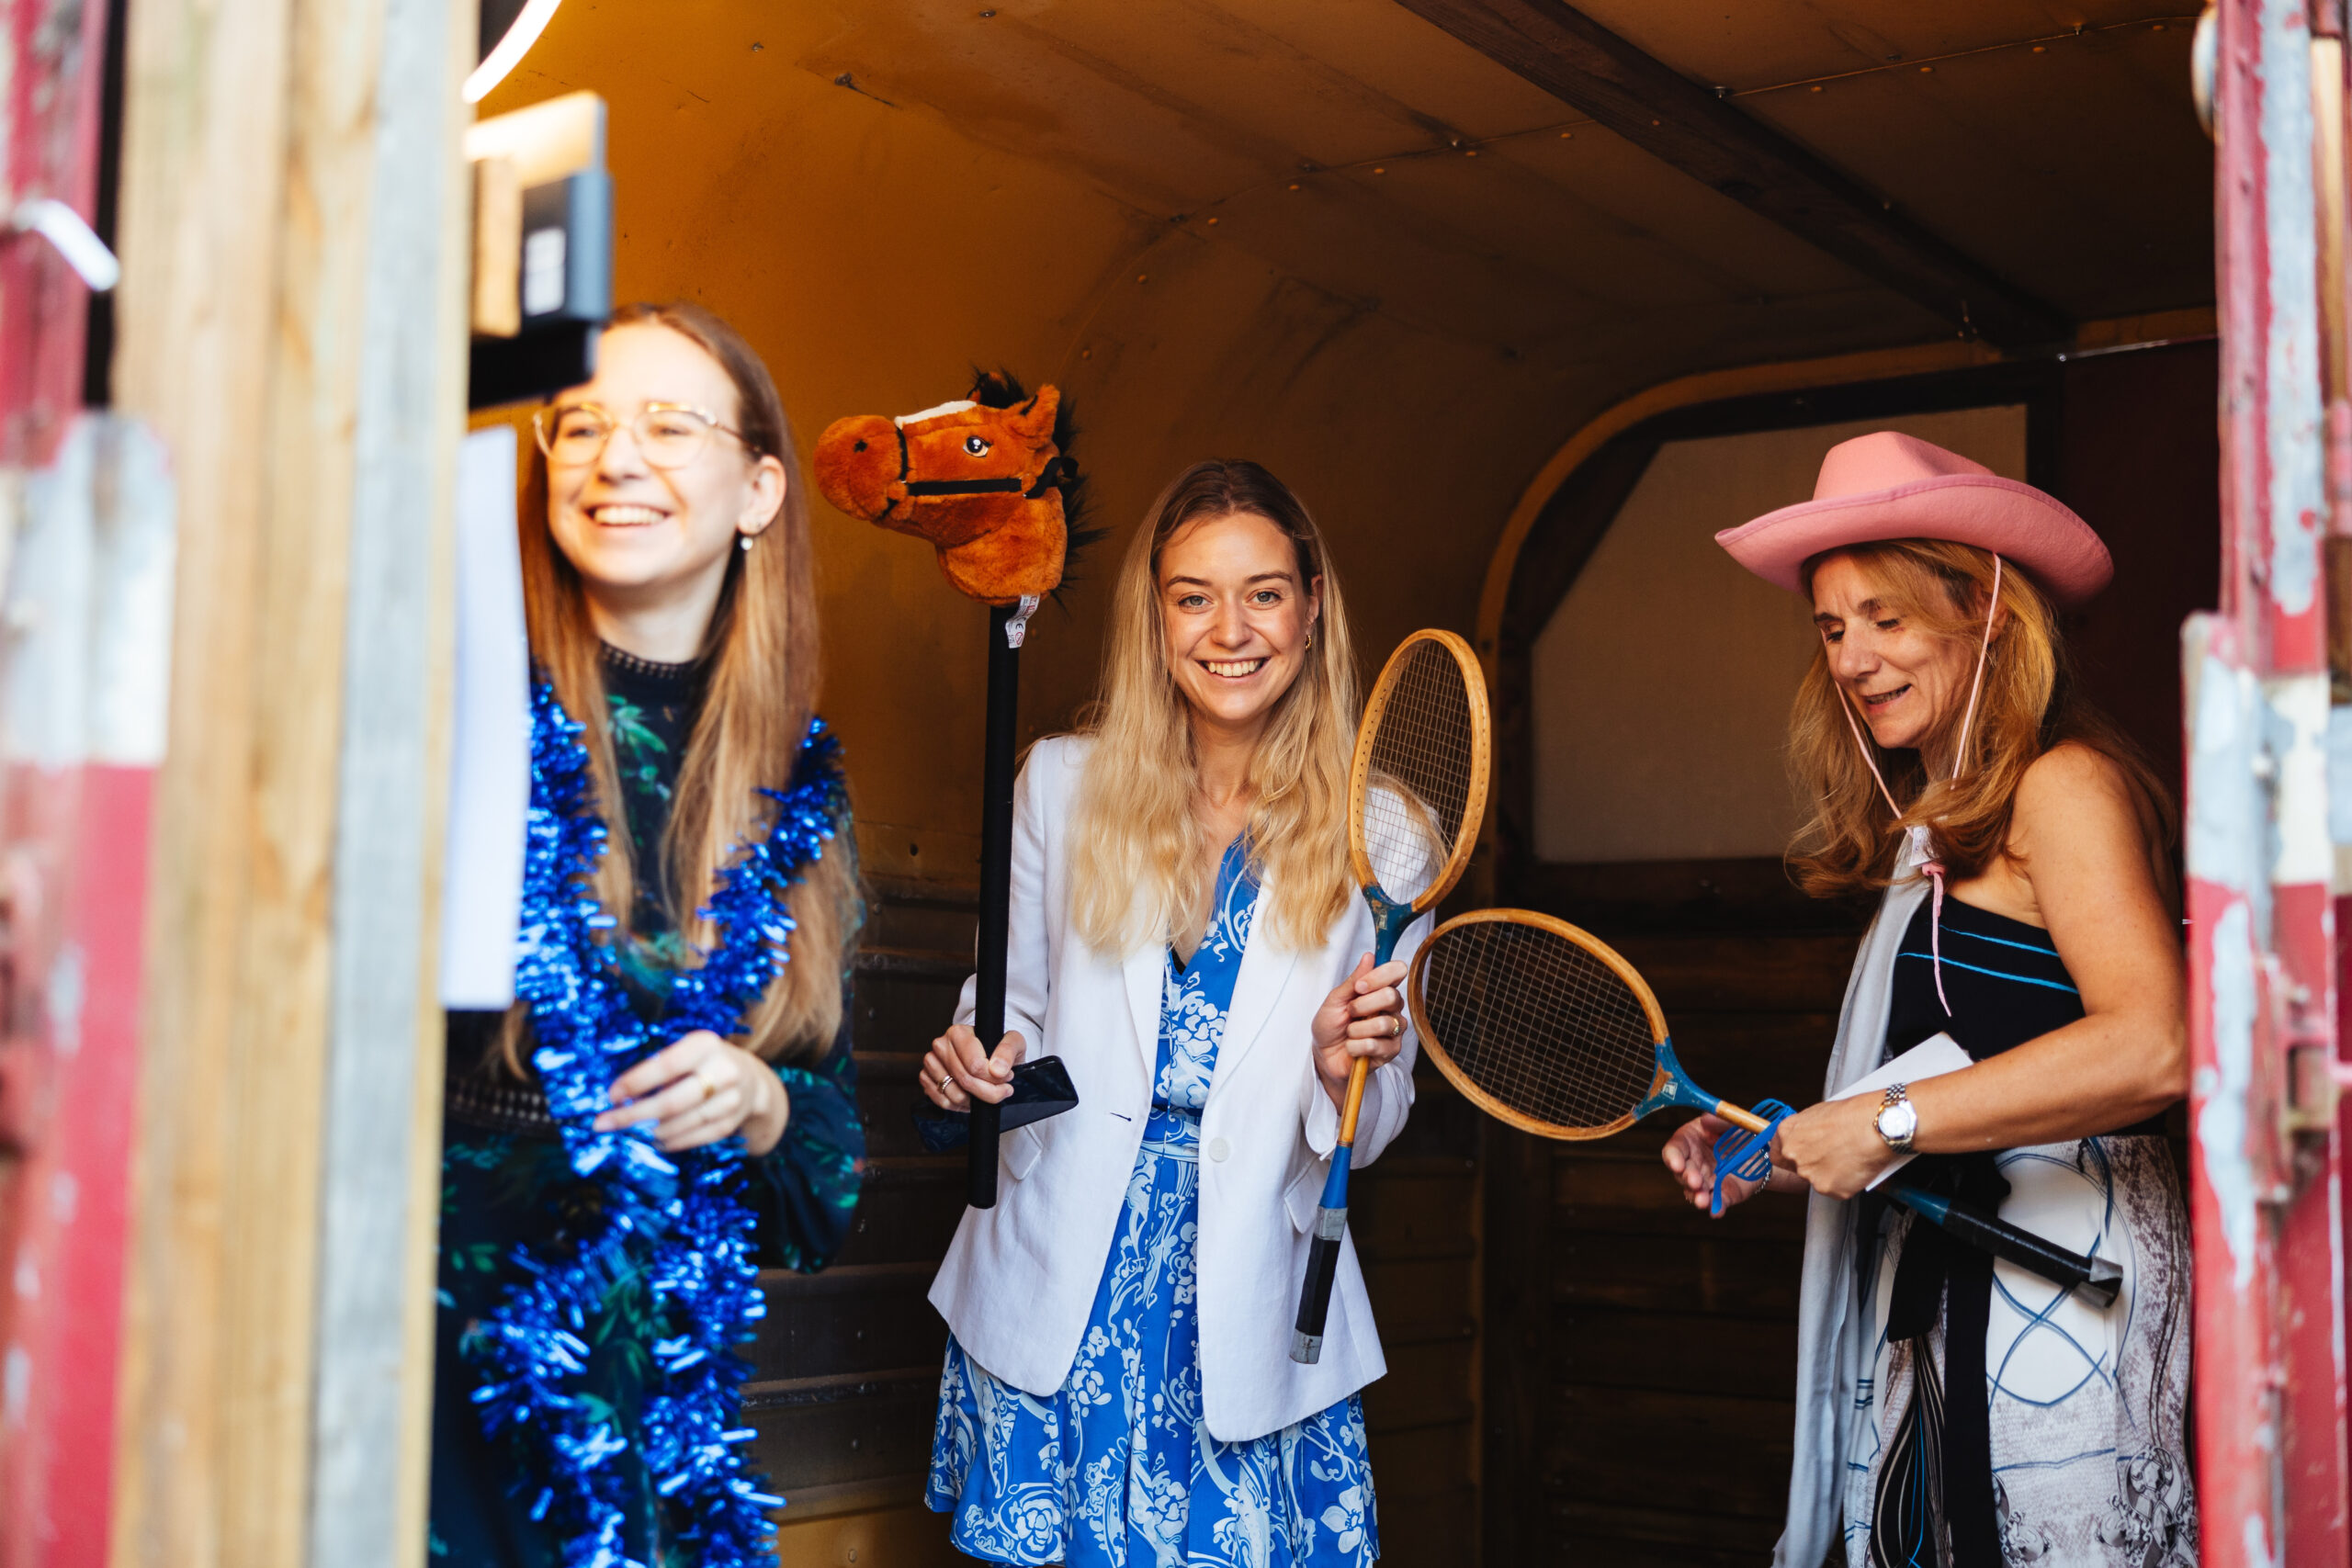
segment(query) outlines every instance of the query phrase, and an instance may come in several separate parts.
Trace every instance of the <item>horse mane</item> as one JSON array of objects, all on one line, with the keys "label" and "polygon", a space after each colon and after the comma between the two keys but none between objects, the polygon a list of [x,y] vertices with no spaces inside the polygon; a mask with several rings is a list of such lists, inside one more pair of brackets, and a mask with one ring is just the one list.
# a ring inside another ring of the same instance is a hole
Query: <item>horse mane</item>
[{"label": "horse mane", "polygon": [[[1080,580],[1075,571],[1081,551],[1107,536],[1107,527],[1091,526],[1088,501],[1089,478],[1070,456],[1072,443],[1079,434],[1069,397],[1059,400],[1052,438],[1063,459],[1058,477],[1052,485],[1061,492],[1067,540],[1062,581],[1051,595],[1058,602],[1064,591]],[[1003,367],[993,372],[974,366],[972,387],[966,396],[978,404],[993,409],[1011,409],[1028,400],[1031,395],[1021,379]]]}]

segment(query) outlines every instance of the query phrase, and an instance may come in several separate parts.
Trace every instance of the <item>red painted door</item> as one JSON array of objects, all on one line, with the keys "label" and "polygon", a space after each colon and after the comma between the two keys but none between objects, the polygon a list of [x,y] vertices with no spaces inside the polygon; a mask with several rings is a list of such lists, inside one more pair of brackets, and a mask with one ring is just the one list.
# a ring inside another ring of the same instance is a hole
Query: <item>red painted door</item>
[{"label": "red painted door", "polygon": [[2332,794],[2352,791],[2352,709],[2334,705],[2352,671],[2330,668],[2330,533],[2352,532],[2352,404],[2346,392],[2344,70],[2342,0],[2220,0],[2212,98],[2218,134],[2216,226],[2222,333],[2222,565],[2219,611],[2191,617],[2185,630],[2191,1079],[2191,1215],[2195,1252],[2195,1385],[2203,1562],[2210,1568],[2340,1568],[2347,1561],[2344,1251],[2337,967],[2340,811],[2330,813]]},{"label": "red painted door", "polygon": [[106,6],[96,0],[0,0],[0,1568],[101,1568],[106,1560],[128,1178],[134,1130],[139,983],[152,779],[162,750],[174,554],[170,485],[160,452],[140,429],[81,408],[90,284],[111,285],[112,259],[87,229],[96,194]]}]

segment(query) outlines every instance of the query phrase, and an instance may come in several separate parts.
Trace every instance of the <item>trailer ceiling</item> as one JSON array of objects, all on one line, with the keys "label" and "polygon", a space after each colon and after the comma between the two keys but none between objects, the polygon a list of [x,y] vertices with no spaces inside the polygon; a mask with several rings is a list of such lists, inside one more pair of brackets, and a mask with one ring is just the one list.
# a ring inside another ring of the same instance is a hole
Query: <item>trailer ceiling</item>
[{"label": "trailer ceiling", "polygon": [[[1587,419],[1642,389],[1702,370],[1954,339],[1948,321],[1624,140],[1395,0],[675,0],[659,6],[571,0],[485,113],[587,86],[611,101],[622,297],[695,296],[736,318],[775,365],[805,437],[841,413],[915,410],[957,393],[975,362],[1059,383],[1079,407],[1102,518],[1125,525],[1182,462],[1207,454],[1258,456],[1292,481],[1333,527],[1365,642],[1378,649],[1417,624],[1472,629],[1481,578],[1505,518],[1538,468]],[[1978,266],[2076,321],[2210,304],[2211,159],[2188,102],[2189,15],[2178,0],[2052,6],[2023,0],[1589,0],[1588,17],[1842,173]],[[970,822],[978,807],[933,761],[980,706],[951,601],[918,547],[829,516],[823,525],[835,705],[861,761],[862,815],[905,825]],[[1071,660],[1031,661],[1029,712],[1054,724],[1090,684],[1099,592],[1076,593]]]},{"label": "trailer ceiling", "polygon": [[[918,3],[851,5],[803,58],[809,67],[905,107],[936,111],[969,137],[1073,171],[1142,214],[1253,254],[1315,285],[1502,350],[1586,359],[1655,354],[1657,339],[1701,336],[1725,358],[1776,347],[1788,330],[1876,336],[1941,331],[1898,297],[1634,147],[1496,62],[1388,0],[1253,0],[1252,5]],[[1924,7],[1900,0],[1598,0],[1588,17],[1827,162],[2005,280],[2082,320],[2210,299],[2210,152],[2188,106],[2190,17],[2175,6],[2118,0],[2061,7],[2018,2]]]}]

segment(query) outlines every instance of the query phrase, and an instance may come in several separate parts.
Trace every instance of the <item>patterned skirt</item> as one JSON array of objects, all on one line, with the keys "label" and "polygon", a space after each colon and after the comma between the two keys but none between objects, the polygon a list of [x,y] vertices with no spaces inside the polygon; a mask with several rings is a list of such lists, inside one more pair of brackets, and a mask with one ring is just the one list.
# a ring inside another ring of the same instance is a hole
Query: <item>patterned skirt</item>
[{"label": "patterned skirt", "polygon": [[[2185,1210],[2170,1155],[2161,1136],[2096,1137],[2006,1151],[1996,1161],[2011,1190],[2001,1217],[2078,1252],[2118,1260],[2124,1274],[2120,1296],[2104,1311],[2007,1262],[1996,1263],[1985,1356],[1995,1509],[2005,1563],[2037,1568],[2195,1568],[2198,1559],[2196,1498],[2185,1446],[2190,1342],[2189,1249]],[[1916,1216],[1899,1210],[1888,1227],[1875,1277],[1873,1368],[1859,1390],[1855,1448],[1849,1461],[1845,1521],[1846,1561],[1868,1563],[1874,1502],[1903,1418],[1919,1387],[1914,1339],[1888,1339],[1885,1330],[1894,1279]],[[1927,1338],[1940,1382],[1945,1347],[1941,1318]]]},{"label": "patterned skirt", "polygon": [[1379,1556],[1362,1404],[1353,1396],[1278,1432],[1238,1444],[1216,1441],[1202,1423],[1195,1275],[1199,1216],[1198,1113],[1160,1109],[1153,1114],[1081,1347],[1062,1388],[1043,1398],[1010,1386],[979,1367],[952,1337],[947,1348],[927,1496],[931,1508],[952,1515],[951,1540],[964,1553],[995,1562],[1080,1568],[1363,1568]]}]

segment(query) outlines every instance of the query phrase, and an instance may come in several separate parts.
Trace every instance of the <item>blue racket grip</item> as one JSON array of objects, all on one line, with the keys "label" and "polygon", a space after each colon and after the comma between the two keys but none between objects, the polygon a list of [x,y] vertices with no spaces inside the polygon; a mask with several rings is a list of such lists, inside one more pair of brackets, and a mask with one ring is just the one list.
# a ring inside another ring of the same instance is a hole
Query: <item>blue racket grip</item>
[{"label": "blue racket grip", "polygon": [[1349,1176],[1351,1163],[1351,1145],[1336,1146],[1311,1238],[1309,1258],[1295,1325],[1291,1355],[1294,1361],[1312,1365],[1318,1361],[1347,1221]]},{"label": "blue racket grip", "polygon": [[1769,1124],[1761,1134],[1734,1127],[1718,1137],[1713,1147],[1715,1171],[1710,1209],[1711,1216],[1720,1217],[1724,1211],[1724,1184],[1728,1178],[1755,1182],[1765,1179],[1770,1168],[1770,1152],[1772,1136],[1780,1123],[1794,1113],[1792,1106],[1769,1099],[1754,1107],[1754,1113]]},{"label": "blue racket grip", "polygon": [[[1347,1221],[1355,1122],[1368,1073],[1368,1061],[1359,1057],[1353,1066],[1342,1110],[1342,1123],[1316,1219],[1291,1348],[1293,1361],[1313,1365],[1318,1361]],[[1374,969],[1390,962],[1403,934],[1418,916],[1409,902],[1394,901],[1374,886],[1363,890],[1374,919],[1375,938],[1373,958]]]}]

